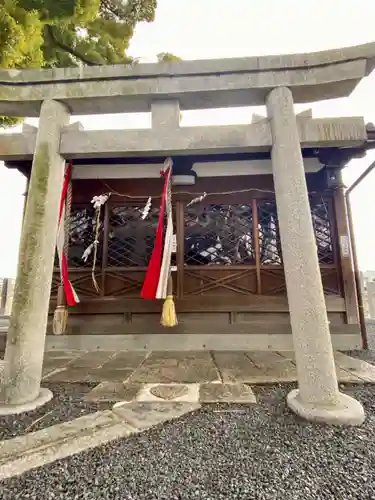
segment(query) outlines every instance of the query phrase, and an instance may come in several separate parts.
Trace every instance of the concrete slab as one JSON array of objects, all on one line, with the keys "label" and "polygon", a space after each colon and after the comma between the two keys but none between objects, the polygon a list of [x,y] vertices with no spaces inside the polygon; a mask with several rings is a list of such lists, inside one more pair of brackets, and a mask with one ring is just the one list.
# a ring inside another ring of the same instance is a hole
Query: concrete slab
[{"label": "concrete slab", "polygon": [[138,384],[130,384],[118,382],[103,382],[96,387],[83,397],[85,401],[94,402],[114,401],[115,402],[129,402],[135,400],[138,394],[142,387],[142,385]]},{"label": "concrete slab", "polygon": [[199,403],[251,403],[256,403],[256,398],[252,390],[248,385],[242,384],[219,384],[212,383],[208,384],[200,384]]},{"label": "concrete slab", "polygon": [[113,413],[118,416],[132,427],[139,431],[144,430],[172,419],[178,418],[187,413],[198,410],[200,406],[199,404],[195,403],[167,402],[169,403],[149,402],[150,403],[133,402],[113,406]]},{"label": "concrete slab", "polygon": [[220,381],[219,373],[214,363],[211,354],[203,351],[197,352],[153,352],[137,370],[133,373],[128,382],[139,383],[167,383],[171,382],[178,383],[195,383]]}]

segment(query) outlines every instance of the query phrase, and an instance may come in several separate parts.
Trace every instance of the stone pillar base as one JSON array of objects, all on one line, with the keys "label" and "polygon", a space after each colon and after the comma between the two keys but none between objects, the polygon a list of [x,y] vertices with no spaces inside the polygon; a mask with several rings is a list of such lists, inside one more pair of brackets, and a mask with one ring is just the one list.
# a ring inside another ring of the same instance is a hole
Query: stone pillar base
[{"label": "stone pillar base", "polygon": [[365,419],[365,415],[363,407],[358,401],[347,395],[342,393],[338,393],[338,403],[334,405],[319,405],[303,402],[300,398],[298,389],[292,391],[288,394],[287,401],[288,407],[299,416],[309,421],[332,425],[355,426],[361,425]]},{"label": "stone pillar base", "polygon": [[33,401],[21,404],[13,405],[8,405],[0,404],[0,416],[13,415],[31,411],[43,405],[51,400],[53,396],[52,392],[48,389],[44,388],[41,388],[38,397]]}]

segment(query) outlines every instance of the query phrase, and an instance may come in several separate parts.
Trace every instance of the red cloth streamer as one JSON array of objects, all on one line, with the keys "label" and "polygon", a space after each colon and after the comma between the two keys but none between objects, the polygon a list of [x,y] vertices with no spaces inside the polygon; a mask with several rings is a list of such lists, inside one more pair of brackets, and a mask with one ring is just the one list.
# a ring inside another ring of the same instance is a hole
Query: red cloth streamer
[{"label": "red cloth streamer", "polygon": [[57,237],[56,247],[58,253],[60,269],[60,274],[63,285],[67,306],[74,306],[80,301],[68,277],[68,261],[64,251],[65,235],[65,217],[68,188],[71,177],[72,165],[68,164],[66,168],[63,186],[61,195],[59,213]]},{"label": "red cloth streamer", "polygon": [[167,189],[171,172],[171,168],[169,166],[166,170],[161,172],[161,175],[165,178],[161,202],[160,211],[154,246],[141,292],[141,298],[148,299],[156,299],[156,294],[160,275],[163,246],[163,237],[164,221],[165,205]]}]

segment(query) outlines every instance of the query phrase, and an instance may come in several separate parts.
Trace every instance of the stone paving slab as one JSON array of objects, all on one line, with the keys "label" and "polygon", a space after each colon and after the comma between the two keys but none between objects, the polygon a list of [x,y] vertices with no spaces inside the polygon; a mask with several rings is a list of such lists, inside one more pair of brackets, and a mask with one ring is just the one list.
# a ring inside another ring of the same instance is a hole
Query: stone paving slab
[{"label": "stone paving slab", "polygon": [[84,400],[90,402],[100,402],[109,401],[118,402],[122,401],[129,402],[135,400],[138,394],[142,387],[142,384],[129,384],[121,382],[104,382],[95,387],[94,389],[84,396]]},{"label": "stone paving slab", "polygon": [[16,475],[22,474],[26,471],[106,443],[114,439],[128,436],[137,431],[110,410],[97,412],[71,421],[56,425],[42,430],[4,441],[0,442],[0,480]]},{"label": "stone paving slab", "polygon": [[187,413],[198,410],[201,406],[197,403],[175,402],[162,403],[156,402],[134,402],[115,405],[112,411],[131,426],[139,431],[145,430],[149,428],[172,419],[177,418]]},{"label": "stone paving slab", "polygon": [[210,384],[201,384],[199,394],[199,402],[203,404],[204,403],[243,403],[241,404],[249,403],[253,404],[256,403],[256,398],[250,386],[243,384],[218,384],[212,383]]},{"label": "stone paving slab", "polygon": [[137,395],[136,400],[139,402],[159,402],[163,403],[170,402],[175,402],[198,403],[199,399],[199,384],[194,383],[192,384],[145,384]]},{"label": "stone paving slab", "polygon": [[281,362],[288,361],[291,365],[295,365],[291,361],[286,358],[282,356],[277,352],[273,351],[246,351],[245,355],[250,359],[257,368],[262,369],[266,369],[272,366],[274,366]]},{"label": "stone paving slab", "polygon": [[29,470],[52,462],[106,443],[113,440],[123,438],[170,420],[180,417],[186,413],[194,411],[200,408],[199,404],[168,402],[170,403],[144,403],[134,402],[115,405],[112,411],[108,410],[91,414],[29,434],[0,442],[0,480],[24,473]]},{"label": "stone paving slab", "polygon": [[250,373],[253,373],[256,368],[249,358],[245,354],[244,352],[216,351],[213,354],[213,358],[219,371],[221,377],[224,383],[245,382]]},{"label": "stone paving slab", "polygon": [[96,402],[110,401],[117,402],[161,402],[216,403],[224,402],[229,403],[255,403],[255,396],[250,386],[245,384],[233,383],[224,384],[215,382],[211,383],[197,384],[146,384],[114,383],[104,382],[96,387],[85,396],[85,401]]},{"label": "stone paving slab", "polygon": [[137,369],[142,362],[148,357],[150,353],[146,352],[117,351],[111,359],[105,363],[103,367],[107,369],[122,369],[133,370]]},{"label": "stone paving slab", "polygon": [[69,367],[73,369],[78,368],[87,368],[94,369],[102,367],[105,363],[109,361],[114,357],[115,353],[114,351],[94,351],[89,353],[88,353],[74,359],[69,363]]},{"label": "stone paving slab", "polygon": [[[358,376],[358,373],[360,373],[360,368],[356,358],[352,358],[339,352],[335,352],[336,372],[339,382],[346,383],[361,383],[364,381],[375,382],[375,376],[373,380],[366,380]],[[292,360],[290,361],[295,362],[295,353],[291,351],[280,351],[279,354],[287,359]],[[368,367],[372,365],[365,363],[367,366],[362,365],[362,370],[365,370],[367,374],[367,378],[369,376],[368,370],[373,371]],[[350,366],[357,367],[358,371],[349,369]]]},{"label": "stone paving slab", "polygon": [[273,352],[258,353],[236,352],[223,352],[212,353],[224,383],[238,382],[239,383],[254,383],[252,384],[283,382],[292,382],[297,379],[296,368],[292,362]]},{"label": "stone paving slab", "polygon": [[96,382],[98,383],[107,381],[108,382],[124,382],[128,380],[130,376],[134,373],[134,369],[109,369],[104,366],[97,369],[93,369],[88,372],[85,379],[86,382],[94,383]]},{"label": "stone paving slab", "polygon": [[363,381],[369,383],[375,383],[375,366],[362,360],[357,358],[353,358],[347,355],[340,352],[335,352],[335,360],[336,364],[339,368],[348,372],[353,376],[358,378]]},{"label": "stone paving slab", "polygon": [[55,370],[44,375],[43,380],[53,383],[76,383],[85,382],[88,375],[87,369],[79,368],[72,368],[64,367]]},{"label": "stone paving slab", "polygon": [[205,351],[192,352],[191,350],[186,352],[153,352],[132,375],[129,380],[130,382],[141,383],[167,383],[171,382],[178,383],[192,383],[220,381],[220,376],[210,353]]},{"label": "stone paving slab", "polygon": [[88,353],[88,351],[80,350],[50,350],[45,352],[44,360],[45,359],[73,359],[78,357],[82,357],[84,355]]},{"label": "stone paving slab", "polygon": [[251,360],[254,365],[258,370],[258,374],[257,372],[246,381],[250,383],[261,383],[292,382],[297,380],[297,373],[295,363],[288,359],[283,357],[276,352],[268,351],[263,352],[259,351],[260,352],[246,352],[246,356]]},{"label": "stone paving slab", "polygon": [[[140,352],[116,351],[85,353],[72,359],[72,352],[52,351],[53,356],[46,355],[43,372],[44,379],[49,382],[66,383],[88,382],[93,383],[111,382],[115,383],[130,382],[136,384],[179,383],[186,384],[212,382],[259,384],[270,383],[295,382],[297,378],[294,353],[289,351],[271,352],[261,352],[217,351],[210,353],[205,351],[193,352],[158,352],[146,353]],[[335,354],[337,374],[340,382],[353,383],[375,383],[375,367],[363,361],[338,352]]]}]

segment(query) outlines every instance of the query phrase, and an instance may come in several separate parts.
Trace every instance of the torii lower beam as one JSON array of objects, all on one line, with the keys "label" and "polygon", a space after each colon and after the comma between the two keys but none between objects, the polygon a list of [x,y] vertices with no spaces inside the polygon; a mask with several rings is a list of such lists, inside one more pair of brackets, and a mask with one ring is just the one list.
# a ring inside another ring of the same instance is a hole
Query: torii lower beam
[{"label": "torii lower beam", "polygon": [[[115,158],[130,156],[159,156],[197,154],[232,153],[270,151],[272,144],[272,137],[269,123],[267,119],[246,125],[239,125],[200,127],[183,127],[173,126],[160,129],[118,130],[102,130],[86,131],[68,127],[62,130],[60,149],[60,154],[66,159],[105,158]],[[302,117],[297,117],[298,131],[302,148],[360,147],[368,140],[363,117],[352,117],[315,119]],[[32,160],[36,141],[36,128],[34,134],[28,130],[27,134],[0,135],[0,161]]]}]

